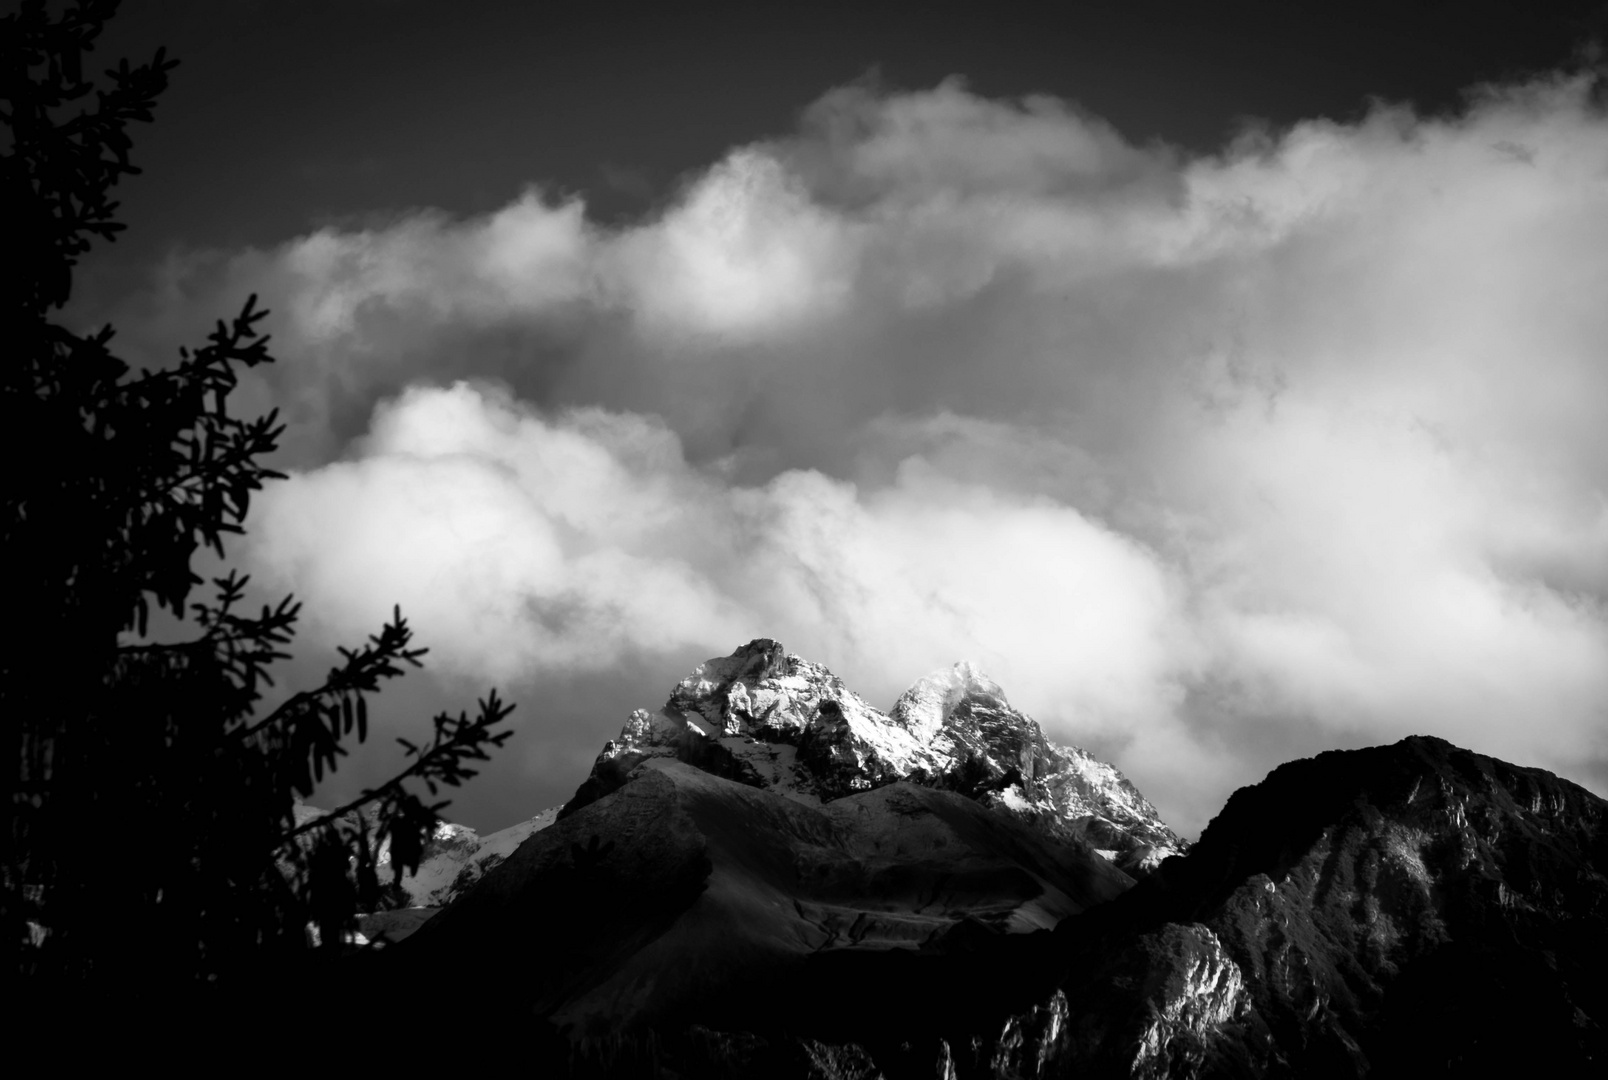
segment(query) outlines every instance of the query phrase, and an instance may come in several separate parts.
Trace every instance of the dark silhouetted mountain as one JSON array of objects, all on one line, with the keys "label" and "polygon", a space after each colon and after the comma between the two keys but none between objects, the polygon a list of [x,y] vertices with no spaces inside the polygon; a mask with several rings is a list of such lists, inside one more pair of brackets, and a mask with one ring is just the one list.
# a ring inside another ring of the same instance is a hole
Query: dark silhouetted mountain
[{"label": "dark silhouetted mountain", "polygon": [[1173,859],[1115,904],[1057,927],[1058,987],[1022,1019],[1039,1023],[1038,1036],[1010,1049],[999,1039],[984,1039],[958,1075],[1121,1077],[1589,1075],[1607,1062],[1608,982],[1608,802],[1543,770],[1518,767],[1417,736],[1387,747],[1328,753],[1280,766],[1262,783],[1235,793],[1186,858]]},{"label": "dark silhouetted mountain", "polygon": [[[636,714],[564,811],[405,943],[359,961],[369,978],[435,980],[462,986],[478,1015],[477,1061],[499,1056],[549,1075],[779,1078],[1318,1077],[1595,1074],[1608,1053],[1608,803],[1572,783],[1425,738],[1291,762],[1232,797],[1195,845],[1134,884],[1056,809],[1052,748],[969,669],[924,682],[882,720],[821,669],[760,641],[684,681],[660,715]],[[956,762],[977,761],[970,780],[956,783]]]},{"label": "dark silhouetted mountain", "polygon": [[636,766],[629,782],[535,835],[409,940],[407,949],[461,967],[465,959],[522,971],[519,1005],[579,1038],[594,1039],[645,1028],[674,1029],[695,1023],[736,1030],[755,1025],[753,987],[803,985],[807,960],[835,951],[929,950],[957,931],[988,936],[1044,930],[1129,888],[1132,880],[1092,851],[957,794],[898,782],[815,806],[716,776],[674,759],[652,758]]}]

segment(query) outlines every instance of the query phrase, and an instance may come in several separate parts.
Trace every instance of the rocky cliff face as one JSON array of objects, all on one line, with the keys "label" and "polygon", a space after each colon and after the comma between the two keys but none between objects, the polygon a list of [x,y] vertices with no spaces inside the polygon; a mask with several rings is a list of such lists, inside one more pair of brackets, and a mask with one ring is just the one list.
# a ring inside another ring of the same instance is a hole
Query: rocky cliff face
[{"label": "rocky cliff face", "polygon": [[971,665],[963,663],[920,680],[899,698],[889,719],[928,745],[939,759],[938,783],[967,793],[985,803],[1080,838],[1135,876],[1145,876],[1165,858],[1188,848],[1161,820],[1154,806],[1114,767],[1078,748],[1052,743],[1032,718],[1008,705],[1003,690]]},{"label": "rocky cliff face", "polygon": [[571,813],[619,786],[639,763],[653,757],[675,758],[720,776],[814,805],[900,781],[962,794],[1061,836],[1086,843],[1132,875],[1141,876],[1187,847],[1161,820],[1155,809],[1118,770],[1081,750],[1052,743],[1033,719],[1010,706],[1001,688],[968,663],[927,676],[904,693],[888,714],[870,706],[825,668],[788,653],[775,641],[759,638],[726,657],[708,661],[679,683],[661,710],[633,712],[618,738],[607,743],[591,774],[564,812]]}]

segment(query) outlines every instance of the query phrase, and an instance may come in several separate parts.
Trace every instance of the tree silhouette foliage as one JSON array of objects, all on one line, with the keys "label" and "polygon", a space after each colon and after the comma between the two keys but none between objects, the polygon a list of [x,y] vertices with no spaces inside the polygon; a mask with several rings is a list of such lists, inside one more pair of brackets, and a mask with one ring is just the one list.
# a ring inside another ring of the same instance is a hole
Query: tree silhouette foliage
[{"label": "tree silhouette foliage", "polygon": [[[258,716],[271,664],[286,657],[300,607],[289,598],[254,613],[244,610],[247,579],[232,572],[207,584],[190,567],[203,544],[222,556],[224,538],[241,532],[252,493],[282,475],[260,464],[284,431],[275,414],[244,420],[227,411],[240,369],[272,362],[255,297],[170,368],[135,373],[111,351],[113,329],[78,335],[56,321],[82,254],[121,231],[110,190],[131,173],[129,126],[148,120],[175,64],[160,51],[148,62],[91,75],[89,55],[117,0],[84,0],[54,16],[37,0],[0,20],[0,91],[7,137],[0,163],[0,233],[5,251],[0,292],[0,437],[5,440],[3,543],[9,642],[0,649],[0,730],[4,730],[3,784],[9,819],[0,842],[0,897],[10,972],[56,988],[252,983],[271,971],[301,972],[339,952],[356,913],[385,900],[377,854],[386,847],[396,875],[415,868],[444,803],[423,800],[463,781],[511,733],[495,728],[512,710],[491,691],[474,714],[438,715],[423,746],[402,741],[408,757],[403,773],[332,813],[299,823],[294,808],[368,731],[367,697],[420,660],[400,611],[362,647],[344,650],[323,683]],[[147,632],[153,604],[196,629],[188,640],[155,644]]]}]

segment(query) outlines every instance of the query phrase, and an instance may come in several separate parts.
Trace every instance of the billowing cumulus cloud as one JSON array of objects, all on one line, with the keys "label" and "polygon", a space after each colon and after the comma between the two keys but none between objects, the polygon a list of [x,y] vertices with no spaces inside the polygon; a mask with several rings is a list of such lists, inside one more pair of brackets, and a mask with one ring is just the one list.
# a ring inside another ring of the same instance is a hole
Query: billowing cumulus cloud
[{"label": "billowing cumulus cloud", "polygon": [[311,613],[336,640],[359,636],[398,602],[438,640],[436,663],[451,672],[500,680],[609,670],[629,651],[679,651],[689,656],[765,634],[813,644],[811,654],[840,667],[865,669],[870,655],[893,670],[865,675],[885,695],[956,648],[1005,670],[1049,665],[1064,669],[1047,682],[1093,720],[1133,720],[1165,709],[1173,583],[1151,552],[1059,502],[952,478],[917,456],[903,460],[891,482],[869,490],[810,470],[790,470],[757,487],[730,484],[685,462],[677,437],[658,420],[586,408],[544,417],[493,386],[460,383],[441,389],[416,388],[381,406],[354,459],[298,474],[261,497],[253,518],[251,559],[261,572],[312,597],[340,598]]},{"label": "billowing cumulus cloud", "polygon": [[830,665],[883,704],[926,668],[972,657],[1059,736],[1111,754],[1184,830],[1195,830],[1230,791],[1286,757],[1427,731],[1608,790],[1608,255],[1608,121],[1584,78],[1486,90],[1459,116],[1429,120],[1383,105],[1362,121],[1250,133],[1211,157],[1134,144],[1067,102],[983,100],[955,81],[909,95],[838,89],[806,111],[795,133],[732,150],[649,219],[608,229],[535,187],[500,212],[471,220],[419,214],[366,230],[316,232],[271,250],[191,256],[168,267],[155,303],[164,327],[257,289],[276,311],[280,362],[244,389],[248,402],[285,409],[291,479],[267,491],[254,512],[248,560],[268,581],[297,589],[329,639],[350,640],[400,601],[447,671],[496,680],[585,678],[646,657],[669,677],[760,634]]}]

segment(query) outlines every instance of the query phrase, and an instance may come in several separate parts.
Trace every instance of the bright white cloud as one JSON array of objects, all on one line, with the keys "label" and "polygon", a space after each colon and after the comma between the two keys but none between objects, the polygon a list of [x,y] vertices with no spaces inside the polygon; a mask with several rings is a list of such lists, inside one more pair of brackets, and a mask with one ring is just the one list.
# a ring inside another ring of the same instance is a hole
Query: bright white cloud
[{"label": "bright white cloud", "polygon": [[688,330],[710,335],[736,335],[739,339],[793,327],[806,318],[829,317],[846,299],[854,261],[854,232],[846,223],[811,204],[807,191],[771,157],[756,150],[739,150],[720,163],[691,188],[682,204],[658,223],[623,234],[599,253],[615,282],[618,301],[639,320],[646,334]]},{"label": "bright white cloud", "polygon": [[894,695],[908,671],[926,671],[961,650],[982,657],[1001,673],[1056,669],[1044,684],[1097,725],[1142,717],[1165,708],[1172,598],[1166,574],[1144,548],[1052,500],[1001,493],[946,477],[916,457],[904,462],[894,483],[870,493],[813,471],[787,471],[760,487],[730,486],[684,462],[675,435],[650,418],[585,409],[544,418],[493,387],[460,383],[445,389],[415,389],[381,407],[356,459],[308,471],[268,490],[253,511],[251,559],[274,585],[307,595],[325,631],[343,640],[358,636],[400,602],[416,626],[429,626],[436,662],[452,672],[501,679],[609,669],[631,651],[716,651],[766,633],[784,636],[801,652],[864,673],[873,654],[888,662],[866,690]]},{"label": "bright white cloud", "polygon": [[[288,404],[303,454],[295,477],[267,492],[252,520],[253,558],[348,639],[400,602],[443,660],[467,675],[603,670],[633,654],[684,666],[757,635],[775,636],[886,699],[926,668],[968,655],[1063,735],[1121,748],[1120,763],[1187,828],[1198,827],[1228,791],[1289,754],[1427,731],[1602,786],[1608,783],[1608,311],[1608,120],[1579,78],[1490,91],[1459,117],[1429,120],[1384,107],[1354,126],[1319,121],[1247,138],[1209,158],[1129,145],[1099,120],[1053,100],[986,101],[953,82],[917,95],[838,90],[810,110],[796,135],[732,151],[654,219],[608,230],[532,191],[501,212],[465,222],[427,215],[363,233],[326,232],[207,267],[231,288],[258,287],[282,314],[280,381],[253,387],[259,399]],[[167,295],[211,304],[180,271]]]}]

